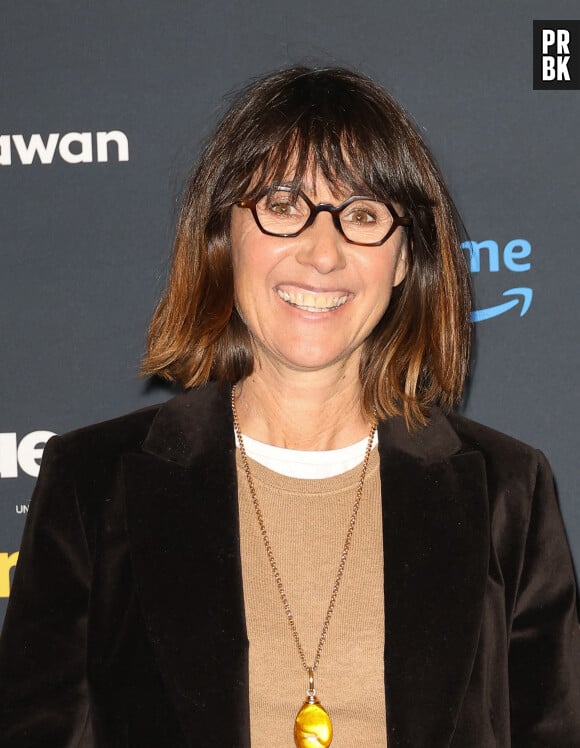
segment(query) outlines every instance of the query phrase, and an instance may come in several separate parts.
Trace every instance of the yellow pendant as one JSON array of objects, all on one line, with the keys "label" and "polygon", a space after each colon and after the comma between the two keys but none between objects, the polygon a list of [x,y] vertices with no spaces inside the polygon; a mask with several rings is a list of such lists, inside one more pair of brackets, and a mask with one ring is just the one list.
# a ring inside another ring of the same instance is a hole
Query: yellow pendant
[{"label": "yellow pendant", "polygon": [[332,724],[329,716],[316,697],[316,691],[314,687],[314,673],[312,668],[308,668],[309,685],[306,692],[307,698],[295,719],[294,732],[295,744],[297,748],[328,748],[331,744],[333,733]]},{"label": "yellow pendant", "polygon": [[328,714],[316,698],[312,697],[312,702],[310,699],[306,701],[298,713],[295,720],[294,733],[295,745],[299,748],[328,748],[331,744],[333,733],[331,720]]}]

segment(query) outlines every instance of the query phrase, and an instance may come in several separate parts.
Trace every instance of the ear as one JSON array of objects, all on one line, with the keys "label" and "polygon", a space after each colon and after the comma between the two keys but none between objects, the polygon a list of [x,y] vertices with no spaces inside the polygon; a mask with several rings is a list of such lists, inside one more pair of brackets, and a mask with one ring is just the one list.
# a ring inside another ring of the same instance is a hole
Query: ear
[{"label": "ear", "polygon": [[398,286],[403,281],[406,276],[408,268],[408,264],[407,260],[408,254],[408,243],[405,239],[400,248],[398,257],[396,261],[393,287]]}]

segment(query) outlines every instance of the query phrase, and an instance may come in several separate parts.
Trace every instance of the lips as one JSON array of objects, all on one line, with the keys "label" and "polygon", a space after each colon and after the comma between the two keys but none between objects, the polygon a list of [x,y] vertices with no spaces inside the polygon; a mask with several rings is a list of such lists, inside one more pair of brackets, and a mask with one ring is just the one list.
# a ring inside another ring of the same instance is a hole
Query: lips
[{"label": "lips", "polygon": [[345,292],[341,290],[323,292],[294,288],[285,286],[276,288],[276,292],[281,299],[291,305],[304,311],[318,313],[323,313],[332,311],[345,304],[351,294]]}]

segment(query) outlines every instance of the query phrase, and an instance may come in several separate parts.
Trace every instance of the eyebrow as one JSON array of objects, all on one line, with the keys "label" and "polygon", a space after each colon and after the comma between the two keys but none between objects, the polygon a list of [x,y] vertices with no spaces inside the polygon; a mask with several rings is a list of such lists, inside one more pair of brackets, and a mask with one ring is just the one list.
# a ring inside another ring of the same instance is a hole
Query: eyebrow
[{"label": "eyebrow", "polygon": [[[298,187],[291,182],[273,182],[268,185],[264,185],[260,190],[280,189],[287,190],[296,194],[302,192],[315,204],[320,201],[315,200],[313,196],[317,194],[310,184],[306,185],[302,184]],[[338,193],[332,193],[336,204],[340,204],[353,197],[358,197],[381,201],[381,198],[374,196],[370,191],[360,192],[355,192],[353,187],[348,187],[349,192],[345,191],[342,196]],[[328,204],[328,201],[325,200],[321,203]]]}]

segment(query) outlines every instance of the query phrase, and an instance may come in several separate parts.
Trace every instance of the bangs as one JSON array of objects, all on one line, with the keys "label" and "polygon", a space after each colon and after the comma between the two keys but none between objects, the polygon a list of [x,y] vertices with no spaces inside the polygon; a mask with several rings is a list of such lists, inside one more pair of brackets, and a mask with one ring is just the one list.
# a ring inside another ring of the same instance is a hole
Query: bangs
[{"label": "bangs", "polygon": [[331,139],[323,132],[319,142],[310,135],[305,136],[303,132],[295,131],[273,148],[259,165],[252,183],[252,193],[257,193],[268,187],[287,186],[296,194],[301,190],[308,192],[313,187],[312,182],[321,177],[330,185],[331,191],[335,196],[349,190],[354,194],[374,194],[378,191],[374,186],[377,182],[376,178],[366,179],[352,155],[341,143]]},{"label": "bangs", "polygon": [[345,128],[341,131],[318,120],[302,121],[291,133],[284,133],[255,166],[251,181],[251,194],[247,197],[253,197],[265,188],[286,185],[296,192],[311,186],[310,180],[320,176],[330,185],[332,191],[336,196],[348,189],[354,194],[363,194],[376,197],[382,200],[400,202],[403,195],[407,193],[382,143],[369,143],[370,138],[365,138],[366,142],[361,144],[358,134]]}]

